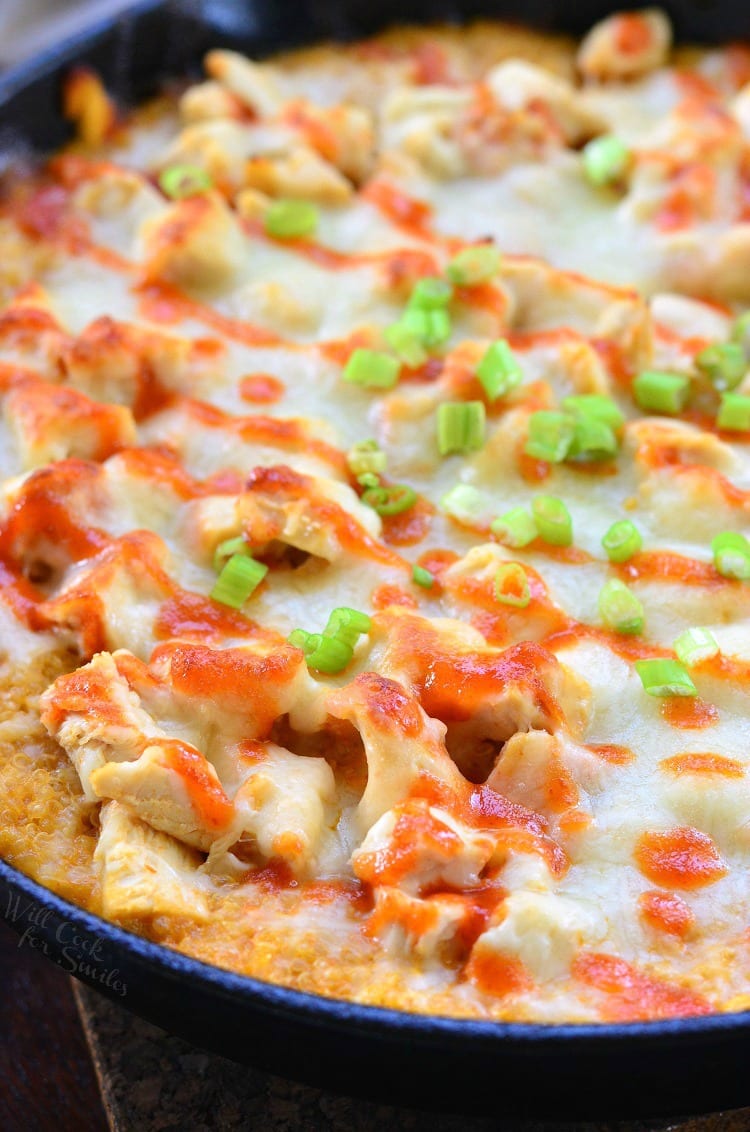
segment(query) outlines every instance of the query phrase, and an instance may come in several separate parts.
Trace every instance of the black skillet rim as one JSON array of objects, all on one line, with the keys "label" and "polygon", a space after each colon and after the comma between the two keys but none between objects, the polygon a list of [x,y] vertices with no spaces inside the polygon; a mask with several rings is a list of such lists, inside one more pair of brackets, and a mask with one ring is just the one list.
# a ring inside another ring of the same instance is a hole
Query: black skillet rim
[{"label": "black skillet rim", "polygon": [[[727,1040],[750,1039],[750,1011],[623,1023],[567,1023],[501,1022],[412,1013],[308,993],[228,971],[143,938],[73,904],[0,858],[0,879],[7,892],[17,892],[93,936],[101,937],[130,957],[145,963],[155,972],[186,979],[216,993],[294,1018],[321,1021],[372,1037],[407,1039],[452,1039],[464,1043],[496,1046],[499,1058],[505,1042],[514,1047],[580,1048],[581,1055],[594,1043],[598,1049],[622,1047],[624,1042],[646,1048],[663,1039],[668,1043],[714,1038]],[[120,22],[138,19],[174,6],[161,0],[142,0],[117,15],[96,21],[74,36],[0,76],[0,113],[4,105],[38,81],[55,81],[62,68],[70,65],[80,53],[94,49],[103,36],[113,33]]]}]

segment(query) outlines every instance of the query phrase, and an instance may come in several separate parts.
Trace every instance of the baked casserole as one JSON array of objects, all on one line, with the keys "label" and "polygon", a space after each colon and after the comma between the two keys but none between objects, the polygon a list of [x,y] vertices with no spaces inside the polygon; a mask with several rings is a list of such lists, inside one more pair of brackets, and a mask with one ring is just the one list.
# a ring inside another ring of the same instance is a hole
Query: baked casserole
[{"label": "baked casserole", "polygon": [[63,97],[77,140],[41,166],[14,165],[0,196],[0,777],[2,857],[59,894],[146,937],[235,972],[329,996],[435,1014],[549,1022],[644,1019],[750,1007],[750,523],[750,49],[674,50],[667,17],[655,9],[609,16],[579,43],[492,22],[460,28],[400,29],[359,44],[316,48],[258,63],[223,49],[208,53],[205,78],[126,115],[90,70],[69,75]]}]

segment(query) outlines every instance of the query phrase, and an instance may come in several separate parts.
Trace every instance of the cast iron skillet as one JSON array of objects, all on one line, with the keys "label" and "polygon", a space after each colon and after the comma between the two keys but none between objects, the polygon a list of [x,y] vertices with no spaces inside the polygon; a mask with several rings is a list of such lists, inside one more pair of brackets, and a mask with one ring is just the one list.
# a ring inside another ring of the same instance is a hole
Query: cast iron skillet
[{"label": "cast iron skillet", "polygon": [[[59,965],[147,1019],[208,1049],[309,1083],[387,1101],[439,1109],[558,1118],[674,1115],[750,1104],[750,1013],[638,1024],[558,1026],[490,1023],[420,1016],[321,998],[228,973],[141,939],[75,907],[0,861],[0,913],[21,936],[21,945],[42,950]],[[61,145],[68,133],[59,111],[59,79],[73,61],[95,65],[119,100],[130,103],[151,93],[170,77],[196,72],[203,52],[215,45],[235,46],[259,54],[322,37],[351,38],[371,32],[390,20],[458,18],[483,12],[514,14],[512,2],[451,4],[441,0],[246,0],[193,0],[187,3],[147,1],[0,79],[0,153],[7,159]],[[750,8],[731,0],[667,2],[679,36],[713,42],[750,35]],[[573,11],[568,0],[526,0],[523,14],[528,23],[580,32],[615,5],[602,0],[578,0]]]}]

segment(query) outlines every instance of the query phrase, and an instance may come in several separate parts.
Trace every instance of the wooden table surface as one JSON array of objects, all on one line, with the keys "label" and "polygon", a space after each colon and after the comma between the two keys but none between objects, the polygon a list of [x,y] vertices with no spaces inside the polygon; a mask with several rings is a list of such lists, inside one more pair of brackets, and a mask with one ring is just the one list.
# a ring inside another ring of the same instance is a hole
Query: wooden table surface
[{"label": "wooden table surface", "polygon": [[97,1082],[68,976],[43,957],[26,947],[19,948],[17,935],[0,921],[0,1129],[4,1132],[106,1132],[107,1128]]}]

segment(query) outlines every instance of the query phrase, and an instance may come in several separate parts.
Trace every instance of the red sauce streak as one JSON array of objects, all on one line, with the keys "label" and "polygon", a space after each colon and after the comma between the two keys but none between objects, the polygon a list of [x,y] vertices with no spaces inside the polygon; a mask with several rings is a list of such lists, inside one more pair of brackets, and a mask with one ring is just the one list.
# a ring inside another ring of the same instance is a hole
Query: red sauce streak
[{"label": "red sauce streak", "polygon": [[391,545],[402,546],[410,546],[422,541],[429,533],[435,509],[427,500],[420,498],[411,508],[397,515],[383,517],[382,535],[385,542]]},{"label": "red sauce streak", "polygon": [[72,563],[91,556],[108,544],[109,538],[95,528],[77,522],[71,512],[71,495],[84,484],[83,491],[100,472],[98,466],[78,459],[67,459],[33,472],[22,485],[17,498],[0,528],[0,557],[12,563],[29,551],[37,541],[42,538],[64,551]]},{"label": "red sauce streak", "polygon": [[189,319],[203,323],[225,337],[247,346],[279,345],[284,344],[281,338],[265,328],[258,327],[246,321],[225,316],[208,306],[186,296],[175,287],[165,282],[150,280],[134,288],[139,297],[139,310],[141,317],[158,323],[174,323]]},{"label": "red sauce streak", "polygon": [[496,997],[502,997],[532,989],[533,981],[528,971],[520,960],[514,957],[501,955],[486,949],[475,949],[465,969],[465,978],[482,991]]},{"label": "red sauce streak", "polygon": [[697,586],[713,589],[728,585],[736,584],[724,578],[718,573],[713,565],[671,552],[653,551],[643,551],[618,568],[621,575],[626,581],[637,581],[641,580],[673,582],[688,586]]},{"label": "red sauce streak", "polygon": [[228,638],[243,638],[263,635],[257,624],[240,613],[196,593],[180,590],[161,604],[154,625],[154,636],[160,640],[180,638],[219,645]]},{"label": "red sauce streak", "polygon": [[452,565],[459,560],[459,555],[452,550],[436,548],[428,550],[421,554],[417,561],[418,564],[432,573],[434,581],[430,591],[434,596],[442,592],[442,581],[444,573]]},{"label": "red sauce streak", "polygon": [[451,81],[450,63],[446,52],[438,43],[427,41],[417,45],[413,51],[414,65],[414,82],[419,85],[430,85],[435,84],[450,85]]},{"label": "red sauce streak", "polygon": [[241,648],[215,649],[198,644],[193,645],[179,641],[157,646],[151,658],[152,666],[158,673],[165,662],[169,664],[169,680],[175,691],[187,697],[209,701],[219,707],[252,717],[257,735],[265,735],[278,715],[279,694],[294,678],[303,659],[300,651],[285,644],[269,655],[260,656]]},{"label": "red sauce streak", "polygon": [[689,752],[667,758],[661,761],[660,766],[663,770],[678,776],[685,773],[717,775],[733,778],[742,778],[744,774],[744,767],[742,763],[734,759],[710,752]]},{"label": "red sauce streak", "polygon": [[430,224],[432,213],[432,207],[425,202],[411,197],[382,179],[374,179],[360,193],[360,198],[369,202],[403,230],[416,237],[423,239],[432,239]]},{"label": "red sauce streak", "polygon": [[704,729],[712,726],[719,721],[719,712],[715,705],[709,703],[697,697],[674,697],[666,700],[660,705],[660,713],[665,722],[676,728],[690,730]]},{"label": "red sauce streak", "polygon": [[391,584],[384,584],[377,587],[372,593],[371,602],[374,609],[379,611],[394,605],[414,609],[418,608],[418,603],[415,597],[401,587]]},{"label": "red sauce streak", "polygon": [[608,1000],[602,1012],[604,1019],[620,1021],[665,1018],[711,1013],[712,1008],[706,999],[695,992],[648,975],[616,956],[593,952],[582,952],[574,961],[572,969],[574,976],[582,982],[606,994]]},{"label": "red sauce streak", "polygon": [[203,823],[215,830],[222,830],[231,822],[233,815],[233,807],[215,775],[210,773],[209,765],[203,755],[193,747],[176,739],[161,739],[158,746],[165,752],[169,765],[180,777],[188,793],[193,808]]},{"label": "red sauce streak", "polygon": [[436,655],[430,646],[422,655],[417,651],[422,642],[414,640],[412,644],[416,670],[412,677],[416,692],[426,712],[447,722],[466,720],[508,685],[518,685],[526,690],[537,708],[552,722],[562,723],[562,710],[548,688],[550,669],[556,669],[558,662],[546,649],[533,642],[521,642],[499,654],[461,653],[446,656]]},{"label": "red sauce streak", "polygon": [[642,893],[639,899],[639,910],[642,919],[653,929],[683,939],[690,934],[694,924],[694,916],[688,904],[678,894],[656,891]]},{"label": "red sauce streak", "polygon": [[648,22],[640,15],[636,13],[622,13],[616,17],[614,28],[616,49],[623,54],[627,55],[638,54],[648,49],[651,43],[651,32]]},{"label": "red sauce streak", "polygon": [[713,884],[725,875],[727,870],[712,839],[703,832],[691,827],[678,827],[668,830],[647,832],[640,837],[635,848],[635,860],[639,869],[651,882],[665,887],[691,890]]},{"label": "red sauce streak", "polygon": [[246,376],[240,382],[240,395],[242,399],[251,403],[268,404],[274,403],[281,399],[286,391],[286,386],[281,380],[271,375],[263,373],[259,373]]},{"label": "red sauce streak", "polygon": [[588,744],[586,748],[596,755],[604,761],[613,765],[626,765],[635,760],[636,756],[628,747],[615,744]]}]

